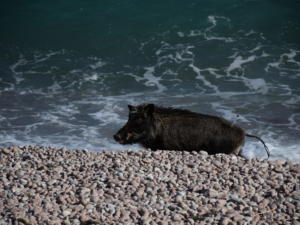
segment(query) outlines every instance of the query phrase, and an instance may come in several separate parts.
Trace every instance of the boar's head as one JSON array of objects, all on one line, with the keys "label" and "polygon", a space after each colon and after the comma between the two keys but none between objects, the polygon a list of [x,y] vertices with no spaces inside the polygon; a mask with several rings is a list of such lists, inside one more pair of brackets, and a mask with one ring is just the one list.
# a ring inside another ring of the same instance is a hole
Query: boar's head
[{"label": "boar's head", "polygon": [[115,140],[121,144],[130,144],[137,143],[142,140],[146,138],[148,134],[148,131],[151,125],[153,110],[154,112],[154,105],[152,104],[141,104],[143,105],[136,106],[128,105],[129,111],[129,117],[127,123],[113,136]]}]

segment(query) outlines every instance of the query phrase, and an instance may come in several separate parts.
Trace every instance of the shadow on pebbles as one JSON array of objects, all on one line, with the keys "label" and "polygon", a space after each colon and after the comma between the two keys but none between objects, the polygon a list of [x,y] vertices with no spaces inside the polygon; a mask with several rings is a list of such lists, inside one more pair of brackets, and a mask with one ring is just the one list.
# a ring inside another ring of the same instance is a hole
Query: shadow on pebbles
[{"label": "shadow on pebbles", "polygon": [[300,164],[282,160],[271,161],[259,159],[248,160],[231,155],[222,154],[211,156],[204,152],[148,151],[103,151],[98,153],[85,150],[70,150],[47,147],[13,146],[9,148],[0,148],[0,225],[13,224],[39,225],[44,224],[71,225],[106,224],[154,224],[162,225],[209,224],[231,225],[238,224],[300,224]]}]

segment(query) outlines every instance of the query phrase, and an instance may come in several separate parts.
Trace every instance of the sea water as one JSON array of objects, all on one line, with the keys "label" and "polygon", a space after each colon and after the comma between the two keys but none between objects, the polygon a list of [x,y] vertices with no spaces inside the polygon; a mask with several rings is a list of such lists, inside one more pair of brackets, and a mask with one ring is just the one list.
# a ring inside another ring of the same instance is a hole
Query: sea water
[{"label": "sea water", "polygon": [[[80,0],[66,1],[13,1],[2,3],[0,9],[0,146],[19,145],[45,145],[75,149],[90,149],[95,151],[129,149],[141,149],[139,145],[121,146],[113,140],[112,135],[126,122],[128,113],[127,104],[135,105],[145,102],[188,109],[193,111],[221,116],[242,127],[249,133],[259,136],[267,143],[272,155],[271,159],[282,158],[300,162],[300,2],[295,0],[231,0],[141,1],[134,0],[84,1]],[[246,157],[266,157],[263,145],[254,139],[247,138],[242,152]]]}]

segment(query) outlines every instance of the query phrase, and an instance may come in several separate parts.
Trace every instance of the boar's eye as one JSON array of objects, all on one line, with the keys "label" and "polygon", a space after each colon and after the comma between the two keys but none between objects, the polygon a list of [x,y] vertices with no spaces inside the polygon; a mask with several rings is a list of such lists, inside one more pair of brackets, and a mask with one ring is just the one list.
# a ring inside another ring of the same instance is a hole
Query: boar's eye
[{"label": "boar's eye", "polygon": [[144,117],[140,115],[134,114],[133,114],[129,116],[129,119],[133,122],[139,124],[143,123],[144,119]]},{"label": "boar's eye", "polygon": [[140,124],[141,123],[145,120],[143,119],[145,118],[140,117],[136,118],[136,122]]},{"label": "boar's eye", "polygon": [[140,123],[139,124],[143,122],[144,120],[145,119],[140,116],[139,116],[134,119],[136,123]]}]

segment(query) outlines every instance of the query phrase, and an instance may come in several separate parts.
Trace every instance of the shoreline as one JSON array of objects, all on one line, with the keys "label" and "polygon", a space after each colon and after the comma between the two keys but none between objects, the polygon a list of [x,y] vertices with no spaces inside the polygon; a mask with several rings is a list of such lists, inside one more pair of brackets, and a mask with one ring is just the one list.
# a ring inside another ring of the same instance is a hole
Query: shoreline
[{"label": "shoreline", "polygon": [[163,225],[200,224],[265,224],[300,224],[300,164],[284,160],[246,159],[232,155],[221,154],[210,156],[206,152],[150,151],[110,151],[94,152],[86,150],[69,150],[50,147],[26,146],[13,146],[8,148],[0,148],[0,167],[2,174],[0,181],[0,225],[9,224],[81,224],[159,224]]}]

